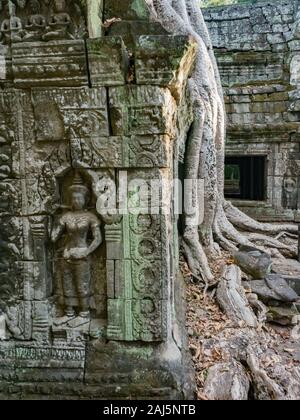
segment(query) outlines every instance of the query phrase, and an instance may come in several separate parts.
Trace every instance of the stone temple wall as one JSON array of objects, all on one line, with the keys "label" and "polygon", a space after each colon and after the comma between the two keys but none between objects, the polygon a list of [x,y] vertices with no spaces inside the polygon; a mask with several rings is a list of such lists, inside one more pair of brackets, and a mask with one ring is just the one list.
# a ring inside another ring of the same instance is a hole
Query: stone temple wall
[{"label": "stone temple wall", "polygon": [[[264,1],[251,5],[239,5],[206,9],[204,13],[215,50],[225,92],[225,98],[228,116],[228,125],[226,155],[231,158],[258,156],[264,158],[264,166],[258,169],[256,161],[252,162],[252,182],[256,190],[260,176],[264,177],[263,196],[258,199],[234,199],[238,206],[251,215],[261,220],[275,221],[279,220],[300,221],[300,151],[299,147],[300,95],[300,13],[297,14],[300,2],[295,0]],[[247,184],[247,178],[243,182]]]},{"label": "stone temple wall", "polygon": [[[149,14],[143,0],[106,0],[104,9],[101,1],[28,0],[24,1],[1,1],[0,18],[0,49],[1,63],[0,86],[0,398],[88,398],[105,398],[179,399],[193,397],[193,376],[190,369],[184,326],[183,282],[179,269],[178,218],[172,210],[172,192],[163,195],[163,182],[178,176],[178,163],[183,141],[177,133],[190,123],[186,110],[185,85],[196,56],[196,44],[186,36],[168,36],[161,26],[149,23]],[[113,188],[126,180],[135,182],[116,199]],[[100,22],[118,18],[115,24],[103,29]],[[150,189],[151,181],[155,181],[155,202]]]}]

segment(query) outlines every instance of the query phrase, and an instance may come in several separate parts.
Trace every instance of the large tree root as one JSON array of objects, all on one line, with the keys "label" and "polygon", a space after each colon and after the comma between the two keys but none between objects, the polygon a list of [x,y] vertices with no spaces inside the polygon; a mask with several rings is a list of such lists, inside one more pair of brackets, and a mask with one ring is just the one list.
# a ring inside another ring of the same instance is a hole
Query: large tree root
[{"label": "large tree root", "polygon": [[257,319],[248,301],[243,286],[242,288],[241,269],[235,265],[231,265],[226,267],[218,286],[217,293],[217,299],[222,309],[226,313],[236,326],[246,325],[250,327],[257,327],[258,325]]},{"label": "large tree root", "polygon": [[[265,326],[266,312],[266,307],[258,301],[256,296],[251,294],[247,298],[241,282],[241,270],[236,266],[232,265],[227,267],[218,286],[217,299],[220,305],[231,321],[232,327],[225,329],[217,336],[203,344],[203,352],[213,351],[213,348],[218,348],[223,357],[223,361],[215,364],[209,369],[206,381],[204,385],[204,392],[205,398],[212,400],[224,399],[229,400],[243,400],[253,398],[257,400],[291,400],[300,398],[300,371],[297,366],[291,368],[291,365],[282,363],[283,358],[278,356],[276,345],[276,339]],[[258,319],[249,307],[249,302],[257,311]],[[251,386],[252,397],[249,392],[249,380],[244,379],[249,377]],[[272,365],[272,369],[267,368]]]},{"label": "large tree root", "polygon": [[277,339],[271,331],[251,328],[234,328],[228,327],[212,338],[202,340],[202,355],[214,354],[217,348],[218,354],[222,356],[221,360],[217,361],[208,369],[203,390],[203,398],[211,400],[296,400],[300,400],[300,370],[297,364],[293,365],[286,360],[281,349],[277,345]]},{"label": "large tree root", "polygon": [[298,232],[298,226],[294,224],[274,224],[264,223],[258,222],[253,219],[235,207],[229,202],[225,200],[224,205],[224,209],[229,221],[235,226],[240,229],[245,231],[252,232],[256,232],[267,233],[272,235],[279,234],[282,232],[288,232],[292,233],[294,232]]},{"label": "large tree root", "polygon": [[274,380],[269,377],[267,373],[260,365],[258,357],[256,356],[254,348],[250,345],[247,350],[247,363],[249,368],[255,385],[255,389],[256,395],[261,397],[258,399],[281,400],[285,400],[286,398],[283,392]]},{"label": "large tree root", "polygon": [[208,262],[207,257],[199,240],[197,229],[196,232],[191,231],[186,233],[182,242],[183,251],[187,260],[190,269],[195,279],[196,278],[201,278],[204,282],[208,282],[212,283],[214,281],[214,277],[211,272],[209,266]]},{"label": "large tree root", "polygon": [[[182,246],[191,271],[194,277],[202,280],[207,284],[212,283],[214,278],[208,264],[207,253],[214,253],[217,248],[215,242],[232,253],[236,251],[240,244],[259,247],[263,250],[268,249],[273,256],[295,255],[295,244],[286,243],[286,236],[282,233],[296,234],[298,229],[296,225],[259,223],[247,216],[227,202],[224,198],[225,114],[222,88],[211,41],[197,0],[145,0],[153,14],[153,19],[160,22],[170,33],[191,36],[198,44],[198,53],[193,72],[187,84],[187,99],[193,110],[193,123],[185,133],[178,133],[180,137],[186,135],[185,178],[193,180],[204,179],[205,184],[204,199],[204,219],[198,229],[192,223],[189,215],[185,214],[185,227]],[[295,383],[287,370],[281,371],[281,376],[292,384],[288,390],[277,383],[260,363],[258,352],[268,348],[266,344],[269,338],[258,329],[246,327],[238,337],[241,329],[236,328],[237,336],[229,346],[228,359],[235,368],[236,375],[229,375],[230,381],[227,394],[232,397],[237,396],[244,399],[247,386],[240,362],[247,365],[255,392],[256,399],[288,399],[295,395]],[[224,296],[223,303],[225,310],[230,308],[237,319],[250,319],[248,304],[239,286],[223,278],[223,284],[218,296]],[[239,342],[242,350],[236,349],[240,355],[233,356],[233,348],[237,347]],[[211,374],[211,384],[215,381],[215,373]],[[263,319],[263,308],[255,306],[257,310],[261,310]],[[225,338],[224,347],[229,342]],[[216,394],[221,395],[220,387]]]},{"label": "large tree root", "polygon": [[[198,4],[197,0],[146,0],[153,14],[153,19],[159,21],[172,33],[192,36],[198,44],[198,54],[194,71],[187,84],[188,97],[193,109],[193,124],[187,133],[185,165],[186,169],[185,178],[195,180],[200,178],[205,180],[205,204],[204,220],[198,231],[190,223],[190,217],[186,214],[186,231],[183,236],[184,240],[183,248],[190,267],[195,276],[201,277],[205,281],[211,282],[213,277],[207,263],[206,253],[215,252],[216,247],[214,241],[227,251],[235,252],[239,245],[258,245],[262,250],[269,249],[272,255],[277,257],[288,256],[295,256],[295,247],[291,250],[277,239],[268,239],[268,235],[274,236],[283,232],[296,233],[298,226],[286,224],[280,225],[260,223],[247,216],[224,200],[224,165],[225,143],[225,109],[220,78],[208,31]],[[241,234],[240,230],[254,235]]]},{"label": "large tree root", "polygon": [[248,400],[248,398],[250,387],[250,383],[249,378],[242,364],[235,360],[216,364],[208,370],[207,379],[205,383],[204,392],[207,399],[212,400],[237,400],[239,401]]},{"label": "large tree root", "polygon": [[287,245],[274,238],[264,235],[257,233],[251,233],[246,235],[250,242],[256,244],[260,246],[264,249],[269,249],[278,250],[284,257],[291,258],[296,258],[298,253],[298,250],[296,244],[291,244]]}]

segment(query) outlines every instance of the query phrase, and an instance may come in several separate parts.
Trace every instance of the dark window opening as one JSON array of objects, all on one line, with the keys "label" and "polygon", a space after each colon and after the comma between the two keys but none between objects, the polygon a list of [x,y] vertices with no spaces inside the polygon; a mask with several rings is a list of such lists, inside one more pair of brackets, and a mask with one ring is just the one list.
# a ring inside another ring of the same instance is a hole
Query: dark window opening
[{"label": "dark window opening", "polygon": [[225,197],[243,200],[263,201],[265,198],[266,160],[266,156],[245,156],[237,157],[227,156],[225,160]]}]

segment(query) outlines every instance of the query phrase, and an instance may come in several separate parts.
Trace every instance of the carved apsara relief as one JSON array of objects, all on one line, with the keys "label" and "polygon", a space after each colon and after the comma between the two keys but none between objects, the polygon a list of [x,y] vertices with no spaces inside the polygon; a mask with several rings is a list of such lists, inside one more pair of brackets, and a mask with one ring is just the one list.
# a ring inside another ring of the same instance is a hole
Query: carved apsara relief
[{"label": "carved apsara relief", "polygon": [[[56,325],[68,323],[69,327],[77,327],[89,321],[92,292],[91,287],[91,256],[101,244],[103,240],[100,228],[100,221],[95,214],[87,210],[89,190],[83,181],[79,173],[76,173],[73,180],[72,184],[69,188],[70,198],[70,209],[62,214],[58,219],[52,231],[51,239],[55,244],[64,234],[64,243],[61,257],[62,280],[63,302],[64,316],[56,321]],[[89,243],[89,236],[92,238]],[[78,312],[74,309],[78,308]]]},{"label": "carved apsara relief", "polygon": [[[118,308],[115,317],[117,325],[110,324],[111,338],[131,340],[160,341],[165,337],[164,291],[165,271],[163,266],[166,255],[166,225],[163,216],[142,214],[122,217],[109,212],[104,215],[97,214],[96,203],[105,190],[97,188],[99,179],[118,180],[118,171],[128,167],[135,178],[145,177],[149,186],[152,179],[161,176],[159,169],[169,167],[171,158],[171,138],[167,131],[164,116],[172,99],[167,90],[158,87],[133,89],[133,95],[127,104],[127,88],[113,88],[109,97],[106,87],[89,87],[85,81],[72,73],[80,57],[86,59],[83,39],[76,40],[76,3],[61,1],[49,1],[47,10],[43,1],[10,2],[10,23],[15,22],[14,30],[9,26],[2,40],[8,44],[12,40],[14,81],[17,87],[11,97],[16,96],[9,108],[16,118],[11,131],[8,122],[4,121],[3,149],[0,172],[5,179],[16,171],[18,177],[17,182],[12,182],[9,188],[17,188],[19,195],[6,187],[20,220],[23,255],[16,257],[22,285],[17,287],[21,292],[5,310],[7,314],[17,311],[20,317],[17,326],[9,326],[11,317],[7,316],[7,328],[14,331],[15,337],[42,342],[68,343],[88,337],[101,335],[106,325],[107,318],[113,319],[113,308]],[[135,201],[136,195],[134,191],[129,197],[129,206],[144,205]],[[37,67],[31,57],[42,57]],[[13,154],[16,165],[9,165],[9,159]],[[59,62],[56,68],[51,60],[54,55]],[[173,117],[172,112],[165,117],[169,122]],[[75,54],[69,62],[69,49]],[[115,118],[115,110],[121,119]]]},{"label": "carved apsara relief", "polygon": [[298,175],[295,175],[291,169],[288,169],[284,177],[283,182],[283,207],[287,209],[293,210],[297,210],[298,206],[298,198],[299,192],[298,179]]}]

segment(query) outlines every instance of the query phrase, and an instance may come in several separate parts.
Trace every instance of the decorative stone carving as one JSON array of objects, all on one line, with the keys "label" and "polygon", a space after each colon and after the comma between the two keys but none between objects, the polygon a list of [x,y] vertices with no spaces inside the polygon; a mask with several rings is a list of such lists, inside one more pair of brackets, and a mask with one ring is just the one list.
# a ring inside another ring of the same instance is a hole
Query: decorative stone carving
[{"label": "decorative stone carving", "polygon": [[124,86],[111,89],[110,102],[113,135],[145,135],[166,134],[173,135],[167,130],[172,130],[172,121],[174,117],[174,113],[176,108],[175,100],[169,90],[156,86],[150,87],[141,85],[139,86]]},{"label": "decorative stone carving", "polygon": [[25,31],[25,34],[23,38],[24,41],[38,41],[42,40],[43,35],[46,28],[46,21],[45,17],[41,13],[41,5],[39,0],[29,0],[30,15],[29,15],[28,19],[25,23],[24,27]]},{"label": "decorative stone carving", "polygon": [[109,86],[124,85],[129,77],[129,56],[123,41],[121,37],[100,37],[102,38],[87,40],[87,49],[89,61],[91,83],[93,87],[102,86]]},{"label": "decorative stone carving", "polygon": [[[89,322],[90,306],[90,300],[92,296],[91,283],[91,261],[90,257],[95,250],[101,245],[102,239],[100,228],[100,221],[94,214],[86,210],[88,199],[89,190],[84,184],[78,173],[74,178],[73,183],[69,189],[71,197],[70,198],[71,209],[58,218],[57,223],[53,229],[51,238],[54,243],[58,241],[62,235],[66,235],[64,247],[62,254],[62,285],[64,301],[64,317],[56,321],[56,325],[63,324],[68,322],[68,326],[73,327],[79,326],[85,323]],[[92,243],[88,242],[89,233],[92,235]],[[78,318],[75,318],[76,315],[75,308],[79,309]]]},{"label": "decorative stone carving", "polygon": [[63,86],[88,86],[87,64],[86,62],[85,45],[83,40],[75,39],[73,40],[40,42],[36,43],[28,42],[13,44],[12,70],[16,85],[19,87],[48,86],[56,87]]},{"label": "decorative stone carving", "polygon": [[297,209],[298,203],[298,180],[296,176],[295,178],[290,170],[289,169],[285,175],[283,182],[283,204],[284,208],[293,210]]},{"label": "decorative stone carving", "polygon": [[8,13],[7,14],[7,19],[3,20],[1,26],[1,32],[4,39],[7,43],[14,42],[18,42],[22,41],[22,33],[23,27],[22,22],[20,18],[16,16],[16,5],[9,1],[7,1],[6,8]]},{"label": "decorative stone carving", "polygon": [[44,41],[64,39],[72,38],[72,36],[68,30],[71,24],[71,19],[70,15],[66,11],[66,0],[54,0],[53,13],[48,20],[48,24],[47,31],[43,37]]},{"label": "decorative stone carving", "polygon": [[[177,323],[177,308],[174,302],[181,286],[178,281],[178,263],[174,256],[177,248],[176,217],[162,211],[172,206],[171,195],[162,200],[162,188],[157,186],[158,198],[139,196],[139,186],[125,188],[120,196],[116,193],[126,169],[129,184],[138,178],[150,188],[152,180],[170,179],[177,170],[177,128],[179,124],[179,97],[184,103],[184,83],[190,72],[187,57],[193,58],[190,44],[185,37],[172,37],[172,50],[156,85],[155,67],[146,68],[151,61],[139,59],[139,81],[134,77],[135,57],[128,52],[143,44],[132,34],[129,45],[127,36],[105,37],[86,40],[87,32],[98,35],[102,32],[100,18],[116,11],[129,18],[145,19],[128,25],[142,35],[149,25],[144,0],[126,0],[126,6],[100,0],[13,0],[1,2],[4,6],[0,11],[0,47],[4,57],[5,71],[0,76],[0,380],[0,395],[9,394],[13,383],[23,396],[38,396],[42,387],[45,394],[55,396],[59,388],[60,398],[93,395],[99,398],[117,397],[119,384],[123,395],[158,397],[181,397],[187,371],[183,354],[177,347],[170,368],[163,355],[176,348],[172,336],[173,321]],[[165,51],[170,37],[157,39]],[[155,205],[154,214],[142,212],[150,204]],[[141,380],[132,379],[132,366]],[[168,88],[177,86],[178,97]],[[157,379],[152,384],[153,372],[157,372]],[[160,26],[152,24],[151,34]],[[162,66],[162,55],[156,65]],[[125,13],[128,4],[131,11]]]},{"label": "decorative stone carving", "polygon": [[1,31],[3,38],[6,43],[31,42],[40,41],[63,40],[81,38],[85,36],[87,32],[87,26],[83,11],[82,2],[78,1],[64,0],[20,0],[8,0],[3,2],[7,17],[1,23]]}]

